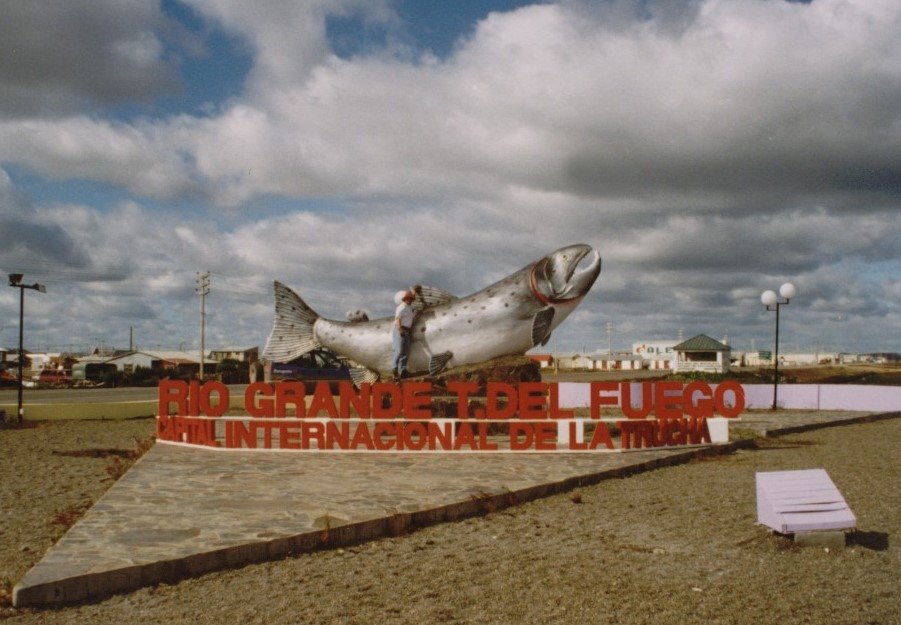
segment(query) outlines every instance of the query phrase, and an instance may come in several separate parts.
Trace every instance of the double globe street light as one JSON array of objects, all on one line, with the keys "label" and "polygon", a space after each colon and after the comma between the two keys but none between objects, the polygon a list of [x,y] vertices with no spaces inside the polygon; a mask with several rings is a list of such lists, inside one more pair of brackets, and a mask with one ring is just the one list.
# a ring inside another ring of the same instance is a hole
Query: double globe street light
[{"label": "double globe street light", "polygon": [[767,311],[776,311],[774,368],[773,395],[772,411],[777,409],[778,383],[779,357],[779,330],[780,306],[789,304],[791,299],[797,294],[797,289],[793,284],[786,282],[779,289],[779,294],[785,301],[780,301],[776,293],[772,290],[764,291],[761,296],[761,301],[765,306]]}]

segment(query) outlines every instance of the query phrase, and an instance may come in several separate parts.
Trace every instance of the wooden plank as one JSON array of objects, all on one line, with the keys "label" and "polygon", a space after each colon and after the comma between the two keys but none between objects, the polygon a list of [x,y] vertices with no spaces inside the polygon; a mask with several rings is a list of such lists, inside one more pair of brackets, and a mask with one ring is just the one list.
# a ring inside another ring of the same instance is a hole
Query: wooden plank
[{"label": "wooden plank", "polygon": [[811,469],[792,471],[757,472],[756,479],[758,522],[782,533],[852,529],[856,528],[856,517],[824,469]]}]

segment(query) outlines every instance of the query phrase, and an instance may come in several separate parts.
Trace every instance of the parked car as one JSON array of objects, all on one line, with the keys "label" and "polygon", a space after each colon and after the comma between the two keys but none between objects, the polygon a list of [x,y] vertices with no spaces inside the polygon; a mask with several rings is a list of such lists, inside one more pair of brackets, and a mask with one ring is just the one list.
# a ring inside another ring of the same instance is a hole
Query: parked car
[{"label": "parked car", "polygon": [[72,386],[72,373],[70,370],[60,369],[43,369],[39,375],[37,381],[40,386]]},{"label": "parked car", "polygon": [[15,372],[6,370],[0,367],[0,388],[14,388],[18,387],[17,376]]},{"label": "parked car", "polygon": [[287,363],[268,363],[264,369],[264,378],[267,382],[282,381],[295,381],[304,382],[307,393],[312,393],[315,389],[316,383],[320,381],[328,381],[332,392],[337,393],[339,381],[351,381],[349,367],[330,351],[322,349],[317,349]]},{"label": "parked car", "polygon": [[[0,371],[0,388],[18,388],[18,372],[14,369],[8,369],[4,371]],[[37,382],[26,376],[22,383],[23,388],[34,388],[37,386]]]}]

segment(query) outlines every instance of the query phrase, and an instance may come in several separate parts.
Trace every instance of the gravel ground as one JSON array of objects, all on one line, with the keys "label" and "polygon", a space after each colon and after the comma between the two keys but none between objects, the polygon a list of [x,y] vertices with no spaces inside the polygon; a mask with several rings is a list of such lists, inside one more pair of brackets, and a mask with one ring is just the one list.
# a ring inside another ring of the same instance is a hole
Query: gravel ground
[{"label": "gravel ground", "polygon": [[[759,442],[758,449],[618,479],[470,520],[426,528],[405,536],[382,539],[351,548],[319,552],[140,590],[100,602],[49,610],[0,609],[10,623],[337,623],[619,623],[738,624],[783,623],[900,624],[901,528],[898,445],[901,440],[901,418],[874,423],[832,428]],[[30,430],[0,430],[0,450],[5,468],[0,493],[3,509],[0,574],[14,584],[61,532],[57,517],[97,497],[112,483],[107,467],[115,457],[70,457],[52,452],[83,449],[132,448],[135,439],[152,433],[150,420],[116,422],[61,422]],[[846,549],[799,548],[755,525],[754,472],[758,471],[825,467],[857,515],[860,530]]]}]

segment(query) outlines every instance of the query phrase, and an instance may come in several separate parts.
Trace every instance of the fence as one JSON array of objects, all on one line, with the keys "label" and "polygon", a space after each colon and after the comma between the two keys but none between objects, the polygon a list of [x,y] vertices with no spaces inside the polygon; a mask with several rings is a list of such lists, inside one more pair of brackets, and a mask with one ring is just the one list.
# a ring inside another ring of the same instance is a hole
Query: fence
[{"label": "fence", "polygon": [[[786,409],[837,410],[885,412],[901,411],[901,387],[892,386],[808,384],[799,385],[793,384],[780,384],[778,390],[778,407]],[[773,386],[764,384],[744,384],[746,408],[771,408],[773,399]]]},{"label": "fence", "polygon": [[[901,387],[865,385],[781,384],[778,390],[778,407],[783,409],[800,410],[838,410],[880,412],[888,412],[901,411]],[[569,408],[590,406],[590,383],[559,383],[560,406]],[[741,384],[745,394],[746,409],[765,409],[772,407],[773,393],[773,386],[766,384]],[[641,398],[640,382],[632,383],[632,397]]]}]

